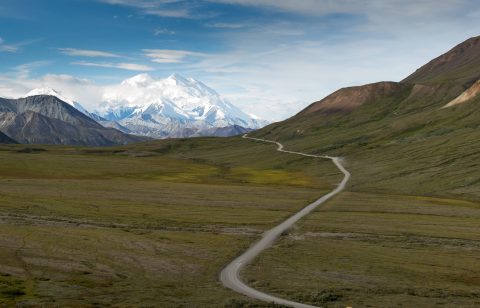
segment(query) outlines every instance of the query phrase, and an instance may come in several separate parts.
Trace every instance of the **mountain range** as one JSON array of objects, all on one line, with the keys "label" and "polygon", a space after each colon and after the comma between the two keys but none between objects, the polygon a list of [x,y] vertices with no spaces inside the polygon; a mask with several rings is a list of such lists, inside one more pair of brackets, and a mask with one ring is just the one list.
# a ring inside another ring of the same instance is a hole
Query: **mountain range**
[{"label": "mountain range", "polygon": [[18,99],[6,99],[0,98],[0,131],[15,142],[37,144],[63,144],[76,145],[103,146],[132,143],[146,140],[148,138],[137,136],[129,135],[112,128],[106,128],[101,125],[72,106],[65,102],[55,96],[47,95],[36,95]]},{"label": "mountain range", "polygon": [[242,132],[265,126],[268,122],[257,117],[245,113],[222,97],[218,93],[201,82],[191,78],[185,78],[178,74],[174,74],[164,79],[155,79],[147,74],[140,74],[125,80],[120,85],[108,87],[104,94],[103,100],[95,110],[89,111],[80,103],[66,97],[56,90],[47,87],[35,89],[26,94],[26,96],[43,95],[51,95],[61,99],[104,126],[117,129],[125,133],[158,138],[206,136],[221,136],[230,135],[237,132],[240,127]]},{"label": "mountain range", "polygon": [[213,136],[225,137],[242,134],[259,128],[269,123],[254,116],[245,113],[222,97],[218,93],[201,82],[191,78],[185,78],[177,74],[164,79],[155,79],[147,74],[141,74],[123,81],[120,85],[108,87],[104,94],[103,102],[99,104],[97,109],[89,111],[80,103],[49,87],[33,89],[22,98],[15,100],[1,99],[0,104],[0,130],[20,143],[40,143],[86,145],[103,145],[122,144],[154,138]]}]

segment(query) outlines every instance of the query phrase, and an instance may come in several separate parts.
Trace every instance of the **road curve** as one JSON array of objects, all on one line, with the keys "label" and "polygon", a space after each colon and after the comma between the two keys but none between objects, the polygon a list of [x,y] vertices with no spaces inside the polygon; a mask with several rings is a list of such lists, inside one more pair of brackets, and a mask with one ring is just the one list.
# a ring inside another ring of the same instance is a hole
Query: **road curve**
[{"label": "road curve", "polygon": [[220,280],[224,286],[252,298],[272,303],[280,304],[297,308],[311,308],[316,306],[304,304],[284,299],[267,294],[252,288],[245,284],[240,278],[240,272],[245,265],[249,263],[263,251],[270,247],[279,236],[302,218],[307,215],[317,207],[331,198],[343,190],[350,178],[350,173],[345,169],[341,163],[340,158],[335,157],[315,155],[284,150],[283,146],[280,142],[249,137],[245,134],[242,138],[277,144],[277,151],[305,156],[309,157],[330,159],[344,175],[344,177],[340,184],[333,190],[307,206],[280,224],[264,233],[261,239],[250,247],[242,254],[225,267],[220,274]]}]

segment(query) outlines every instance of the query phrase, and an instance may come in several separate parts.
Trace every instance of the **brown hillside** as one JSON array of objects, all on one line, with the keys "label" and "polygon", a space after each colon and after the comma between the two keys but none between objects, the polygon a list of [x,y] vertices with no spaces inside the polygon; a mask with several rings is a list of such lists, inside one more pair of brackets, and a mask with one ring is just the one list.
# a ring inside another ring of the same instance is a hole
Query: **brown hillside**
[{"label": "brown hillside", "polygon": [[350,87],[341,89],[321,100],[312,104],[301,112],[300,114],[318,113],[348,113],[370,101],[397,93],[405,87],[404,85],[393,82],[380,82],[376,83],[360,86]]}]

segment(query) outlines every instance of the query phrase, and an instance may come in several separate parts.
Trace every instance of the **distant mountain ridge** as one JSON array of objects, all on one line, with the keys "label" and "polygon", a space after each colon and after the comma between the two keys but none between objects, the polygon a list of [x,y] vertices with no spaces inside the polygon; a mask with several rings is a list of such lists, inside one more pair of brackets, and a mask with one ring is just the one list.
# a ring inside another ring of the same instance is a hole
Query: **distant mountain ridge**
[{"label": "distant mountain ridge", "polygon": [[20,143],[53,144],[100,146],[126,144],[145,140],[145,138],[125,134],[115,129],[104,127],[69,104],[61,100],[55,96],[47,95],[37,95],[19,99],[8,99],[0,98],[0,130],[4,133]]},{"label": "distant mountain ridge", "polygon": [[156,79],[147,74],[140,74],[123,81],[120,85],[108,87],[104,94],[103,101],[96,109],[90,112],[79,103],[66,97],[60,92],[47,87],[32,90],[25,96],[40,95],[53,95],[66,102],[105,127],[115,128],[125,133],[156,138],[206,136],[224,136],[227,132],[236,133],[241,126],[243,132],[264,127],[269,122],[244,112],[223,98],[218,93],[201,82],[192,78],[186,78],[178,74],[174,74],[164,79]]},{"label": "distant mountain ridge", "polygon": [[47,96],[54,96],[73,107],[84,114],[98,122],[99,121],[104,121],[106,120],[102,118],[95,114],[91,113],[78,102],[72,99],[65,96],[60,92],[52,88],[48,87],[43,87],[41,88],[36,88],[28,92],[24,97],[36,96],[40,95]]}]

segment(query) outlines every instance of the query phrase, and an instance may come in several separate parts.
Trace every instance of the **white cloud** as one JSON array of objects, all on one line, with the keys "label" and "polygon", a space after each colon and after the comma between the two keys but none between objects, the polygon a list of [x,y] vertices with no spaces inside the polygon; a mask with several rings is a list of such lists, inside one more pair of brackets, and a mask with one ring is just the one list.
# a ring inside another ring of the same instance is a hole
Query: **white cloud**
[{"label": "white cloud", "polygon": [[39,68],[47,66],[51,62],[47,61],[32,61],[34,62],[25,63],[14,67],[13,69],[13,73],[7,75],[11,75],[18,79],[23,79],[28,78],[31,74],[31,72]]},{"label": "white cloud", "polygon": [[190,18],[190,11],[187,9],[149,9],[144,11],[146,12],[144,13],[151,15],[155,15],[161,17],[183,18]]},{"label": "white cloud", "polygon": [[133,71],[150,71],[154,70],[154,68],[149,66],[139,64],[129,63],[115,63],[99,62],[101,63],[93,62],[82,61],[78,61],[76,62],[72,62],[72,64],[84,66],[99,67],[108,68],[112,68],[128,70]]},{"label": "white cloud", "polygon": [[142,49],[146,57],[150,58],[152,62],[159,63],[179,63],[183,62],[188,57],[201,57],[206,56],[206,54],[197,52],[181,50],[156,49],[155,49]]},{"label": "white cloud", "polygon": [[0,52],[8,52],[13,53],[18,51],[19,49],[19,47],[14,45],[9,45],[5,44],[4,40],[0,36]]},{"label": "white cloud", "polygon": [[323,0],[304,0],[300,1],[296,0],[207,0],[211,2],[258,7],[292,13],[307,15],[322,15],[340,13],[354,14],[365,13],[375,15],[375,14],[411,16],[420,16],[426,18],[441,13],[449,13],[453,9],[460,8],[472,0],[425,0],[421,1],[415,0]]},{"label": "white cloud", "polygon": [[[24,97],[26,93],[36,88],[49,87],[58,90],[67,97],[79,102],[88,109],[94,109],[101,100],[103,93],[103,88],[88,80],[75,77],[70,75],[60,74],[48,74],[38,78],[34,78],[20,74],[15,73],[11,75],[0,74],[0,97],[8,97],[13,98]],[[22,65],[25,67],[29,65]]]},{"label": "white cloud", "polygon": [[153,15],[161,17],[182,18],[200,18],[204,16],[197,14],[192,14],[192,8],[194,5],[185,1],[179,0],[99,0],[109,4],[127,6],[136,8],[141,10],[144,14]]},{"label": "white cloud", "polygon": [[306,14],[310,15],[319,13],[323,14],[334,11],[337,12],[341,12],[346,10],[345,5],[347,1],[350,7],[357,6],[355,3],[364,2],[360,0],[324,0],[320,1],[316,0],[304,0],[300,1],[294,0],[209,0],[210,2],[214,2],[247,6],[264,7],[270,9]]},{"label": "white cloud", "polygon": [[153,32],[155,36],[166,35],[174,35],[175,33],[174,31],[164,28],[155,28]]},{"label": "white cloud", "polygon": [[234,23],[216,22],[211,22],[213,23],[209,23],[205,24],[206,27],[211,28],[232,29],[236,29],[245,28],[247,25],[243,23]]},{"label": "white cloud", "polygon": [[148,9],[149,8],[155,8],[162,5],[179,2],[182,0],[100,0],[103,2],[111,4],[120,5],[130,6],[135,7]]},{"label": "white cloud", "polygon": [[59,48],[60,52],[66,55],[72,56],[91,57],[111,57],[116,58],[120,57],[119,55],[109,52],[94,50],[81,49],[71,48]]}]

